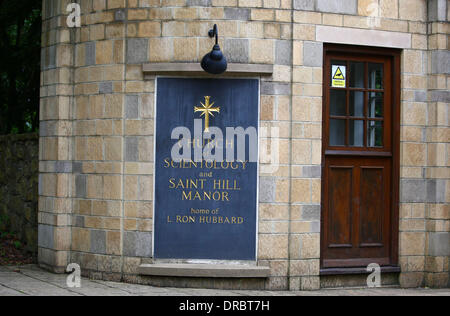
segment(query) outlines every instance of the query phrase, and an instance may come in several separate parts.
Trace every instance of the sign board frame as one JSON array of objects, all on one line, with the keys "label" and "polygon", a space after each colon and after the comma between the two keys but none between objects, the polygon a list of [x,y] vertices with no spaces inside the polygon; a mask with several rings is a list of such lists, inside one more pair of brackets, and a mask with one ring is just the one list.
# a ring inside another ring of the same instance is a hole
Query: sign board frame
[{"label": "sign board frame", "polygon": [[346,88],[346,74],[347,74],[346,70],[346,66],[342,65],[332,65],[331,78],[331,86],[334,88]]},{"label": "sign board frame", "polygon": [[155,219],[157,210],[156,195],[156,174],[157,140],[156,142],[157,134],[158,102],[158,88],[161,79],[176,79],[197,80],[201,79],[205,81],[204,77],[188,76],[156,76],[155,81],[154,110],[154,117],[155,121],[154,128],[154,161],[155,159],[153,170],[154,170],[153,179],[153,208],[152,251],[152,256],[155,260],[174,261],[179,262],[180,260],[188,262],[193,261],[197,262],[230,261],[237,262],[241,261],[250,262],[256,262],[258,257],[259,211],[259,180],[260,172],[259,157],[260,135],[259,135],[261,126],[260,125],[260,86],[261,82],[259,77],[220,78],[218,79],[212,78],[208,80],[253,80],[257,82],[257,89],[256,93],[257,101],[257,113],[256,119],[258,140],[257,149],[258,158],[256,163],[255,190],[256,196],[254,210],[255,208],[254,239],[253,237],[254,251],[251,256],[243,258],[213,258],[183,257],[166,258],[158,256],[155,246],[156,223]]}]

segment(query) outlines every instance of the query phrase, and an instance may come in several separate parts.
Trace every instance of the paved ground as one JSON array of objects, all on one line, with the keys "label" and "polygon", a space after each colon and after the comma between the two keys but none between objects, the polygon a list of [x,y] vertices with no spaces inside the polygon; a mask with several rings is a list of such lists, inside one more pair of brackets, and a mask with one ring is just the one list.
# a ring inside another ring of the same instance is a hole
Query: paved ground
[{"label": "paved ground", "polygon": [[68,288],[66,284],[67,275],[58,275],[47,272],[34,265],[12,267],[0,266],[0,296],[25,296],[29,295],[50,296],[162,296],[278,296],[316,296],[355,295],[359,296],[364,295],[377,296],[381,295],[396,296],[408,295],[415,296],[450,296],[450,289],[441,289],[437,290],[423,289],[398,289],[394,288],[372,289],[349,289],[323,290],[311,292],[287,292],[265,291],[242,291],[170,288],[161,288],[141,285],[89,280],[83,278],[81,282],[81,288]]}]

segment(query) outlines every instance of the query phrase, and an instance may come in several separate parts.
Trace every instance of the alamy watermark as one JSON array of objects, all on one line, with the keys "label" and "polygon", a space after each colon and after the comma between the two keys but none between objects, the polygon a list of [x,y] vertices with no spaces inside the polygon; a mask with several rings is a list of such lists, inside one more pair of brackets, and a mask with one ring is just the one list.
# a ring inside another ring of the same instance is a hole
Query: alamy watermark
[{"label": "alamy watermark", "polygon": [[261,162],[261,173],[271,174],[276,172],[279,167],[279,127],[274,127],[270,128],[264,127],[260,128],[261,145],[259,151],[258,133],[257,128],[252,126],[246,128],[240,127],[226,127],[225,132],[220,128],[212,126],[207,129],[203,130],[202,119],[194,119],[194,136],[188,127],[180,126],[173,129],[171,133],[171,139],[178,141],[172,146],[171,153],[171,157],[174,162],[190,161],[197,162],[208,161],[213,161],[217,163],[229,162],[247,162],[254,163]]},{"label": "alamy watermark", "polygon": [[71,28],[77,27],[77,28],[81,27],[81,9],[80,4],[75,3],[71,3],[67,5],[66,11],[70,13],[67,18],[66,22],[68,27]]},{"label": "alamy watermark", "polygon": [[79,264],[74,263],[70,263],[66,268],[66,272],[70,274],[66,277],[66,284],[68,288],[80,288],[81,286],[81,269]]},{"label": "alamy watermark", "polygon": [[367,272],[372,272],[367,278],[367,286],[370,288],[377,288],[381,287],[381,266],[375,263],[371,263],[366,267]]},{"label": "alamy watermark", "polygon": [[380,11],[381,9],[378,0],[372,0],[372,1],[367,7],[367,15],[368,13],[367,26],[370,28],[378,28],[381,26]]}]

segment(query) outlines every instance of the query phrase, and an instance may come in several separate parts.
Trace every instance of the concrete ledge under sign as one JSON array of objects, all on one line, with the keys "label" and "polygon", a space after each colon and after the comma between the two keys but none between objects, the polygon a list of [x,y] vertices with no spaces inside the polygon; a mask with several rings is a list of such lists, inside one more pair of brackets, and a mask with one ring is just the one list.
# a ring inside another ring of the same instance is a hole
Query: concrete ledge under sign
[{"label": "concrete ledge under sign", "polygon": [[199,63],[150,63],[143,65],[143,71],[146,78],[150,76],[159,75],[194,75],[210,77],[237,76],[271,76],[273,73],[273,65],[261,64],[229,64],[226,72],[221,75],[212,75],[205,72],[201,67]]},{"label": "concrete ledge under sign", "polygon": [[267,278],[270,274],[270,268],[261,266],[232,265],[212,264],[143,264],[138,267],[138,272],[140,275],[155,276],[178,277],[190,277],[213,278]]}]

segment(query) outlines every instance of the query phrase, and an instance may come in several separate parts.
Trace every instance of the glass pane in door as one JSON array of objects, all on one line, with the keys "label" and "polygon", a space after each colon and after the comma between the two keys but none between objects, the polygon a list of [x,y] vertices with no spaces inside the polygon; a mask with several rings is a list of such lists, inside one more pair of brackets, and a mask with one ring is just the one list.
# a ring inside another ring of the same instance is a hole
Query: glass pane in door
[{"label": "glass pane in door", "polygon": [[345,136],[346,124],[346,120],[332,119],[330,119],[330,127],[329,138],[330,146],[345,146]]},{"label": "glass pane in door", "polygon": [[349,112],[350,110],[350,116],[359,117],[364,117],[364,92],[356,91],[350,91],[350,107]]},{"label": "glass pane in door", "polygon": [[381,121],[368,121],[367,124],[368,124],[367,139],[367,147],[383,147],[383,122]]},{"label": "glass pane in door", "polygon": [[364,121],[362,120],[350,120],[349,123],[349,146],[358,147],[363,147],[364,145]]},{"label": "glass pane in door", "polygon": [[368,66],[368,72],[369,77],[368,79],[369,85],[368,89],[383,89],[383,78],[384,74],[383,73],[383,64],[373,63],[369,63]]},{"label": "glass pane in door", "polygon": [[346,116],[346,91],[344,90],[331,90],[330,93],[330,115],[335,116]]},{"label": "glass pane in door", "polygon": [[384,94],[380,92],[369,92],[368,109],[368,117],[371,118],[383,118],[383,114]]},{"label": "glass pane in door", "polygon": [[364,88],[365,83],[364,82],[364,72],[365,72],[364,68],[364,63],[358,62],[350,62],[350,76],[349,81],[350,87],[355,88]]}]

